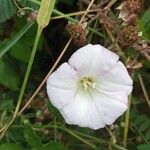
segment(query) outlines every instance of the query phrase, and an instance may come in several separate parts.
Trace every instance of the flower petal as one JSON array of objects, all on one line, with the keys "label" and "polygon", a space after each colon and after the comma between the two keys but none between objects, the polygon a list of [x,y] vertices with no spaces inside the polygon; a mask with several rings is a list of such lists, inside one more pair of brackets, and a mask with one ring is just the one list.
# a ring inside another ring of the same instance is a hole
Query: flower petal
[{"label": "flower petal", "polygon": [[70,124],[78,125],[82,127],[88,127],[94,129],[103,128],[105,125],[103,121],[101,119],[99,115],[95,106],[95,105],[91,99],[91,98],[88,92],[84,92],[80,90],[79,90],[73,102],[69,105],[60,111],[65,119],[66,122]]},{"label": "flower petal", "polygon": [[60,111],[62,114],[64,118],[67,123],[72,124],[79,125],[82,120],[82,119],[86,113],[87,110],[90,104],[90,98],[87,94],[86,92],[81,92],[81,89],[79,89],[75,97],[74,96],[74,100],[68,105],[61,110]]},{"label": "flower petal", "polygon": [[58,109],[62,109],[62,108],[70,103],[73,99],[75,94],[76,94],[77,84],[77,72],[74,70],[75,69],[68,64],[67,63],[63,63],[57,70],[50,75],[47,81],[47,91],[49,98],[54,106],[58,108]]},{"label": "flower petal", "polygon": [[[92,45],[90,44],[82,48],[81,48],[73,54],[69,60],[69,64],[67,63],[62,64],[53,74],[51,74],[47,81],[47,92],[50,99],[53,105],[58,108],[67,123],[81,126],[82,127],[87,127],[95,129],[103,128],[106,124],[110,125],[121,115],[122,115],[127,108],[127,100],[128,96],[132,90],[132,81],[127,71],[125,66],[119,61],[118,62],[119,57],[114,53],[99,45]],[[91,77],[95,83],[89,83],[89,89],[84,89],[80,83],[81,77]],[[90,85],[93,84],[93,86]]]},{"label": "flower petal", "polygon": [[111,69],[117,62],[119,58],[118,55],[99,45],[93,45],[89,44],[81,48],[73,54],[69,60],[69,64],[70,64],[82,75],[86,75],[86,76],[90,75],[94,75],[94,76],[98,74],[103,73],[103,74]]},{"label": "flower petal", "polygon": [[124,66],[122,62],[119,61],[114,68],[107,73],[106,72],[105,76],[100,77],[100,79],[98,79],[98,88],[106,91],[125,91],[128,95],[130,94],[132,90],[132,86],[133,82],[127,71],[126,67]]},{"label": "flower petal", "polygon": [[107,94],[109,93],[102,93],[101,91],[95,90],[91,92],[91,95],[99,112],[99,114],[104,123],[108,125],[112,124],[115,120],[125,112],[127,108],[127,104],[122,103],[123,100],[120,99],[125,99],[126,102],[127,100],[127,96],[123,97],[124,96],[117,95],[117,93],[111,97],[109,97],[111,96]]}]

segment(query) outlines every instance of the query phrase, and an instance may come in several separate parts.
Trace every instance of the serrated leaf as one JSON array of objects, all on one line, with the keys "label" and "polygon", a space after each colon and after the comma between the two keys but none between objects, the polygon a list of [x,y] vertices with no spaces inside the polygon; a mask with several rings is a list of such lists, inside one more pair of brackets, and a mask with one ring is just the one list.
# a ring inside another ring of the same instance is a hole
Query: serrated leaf
[{"label": "serrated leaf", "polygon": [[4,22],[8,19],[12,17],[16,12],[17,11],[17,7],[15,5],[13,0],[0,0],[0,23]]},{"label": "serrated leaf", "polygon": [[8,143],[4,143],[6,144],[2,144],[0,147],[0,150],[23,150],[16,144]]}]

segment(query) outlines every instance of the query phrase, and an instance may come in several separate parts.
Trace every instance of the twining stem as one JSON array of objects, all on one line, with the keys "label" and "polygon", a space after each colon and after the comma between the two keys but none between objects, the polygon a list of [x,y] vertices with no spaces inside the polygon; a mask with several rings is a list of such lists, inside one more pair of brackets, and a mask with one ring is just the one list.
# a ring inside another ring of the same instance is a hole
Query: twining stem
[{"label": "twining stem", "polygon": [[58,64],[62,57],[66,51],[72,40],[72,37],[67,43],[65,47],[58,58],[55,63],[46,76],[39,86],[31,97],[28,101],[19,112],[18,115],[19,116],[26,108],[31,102],[35,97],[41,89],[45,83],[50,74],[52,73]]},{"label": "twining stem", "polygon": [[27,69],[23,82],[19,96],[18,101],[14,115],[15,118],[17,114],[22,100],[25,90],[29,77],[32,66],[36,52],[40,38],[42,32],[42,28],[38,27],[36,36],[34,44],[30,58]]},{"label": "twining stem", "polygon": [[72,130],[73,132],[81,136],[94,140],[94,141],[103,145],[110,145],[115,148],[119,150],[127,150],[127,149],[121,146],[110,142],[103,139],[102,139],[89,135],[76,131]]},{"label": "twining stem", "polygon": [[[79,21],[69,16],[68,15],[61,12],[55,9],[53,9],[53,14],[59,15],[57,16],[60,17],[58,16],[62,17],[61,16],[74,23],[79,23]],[[87,30],[88,28],[90,32],[91,31],[101,37],[106,38],[105,35],[104,35],[101,33],[95,30],[88,26],[87,25]],[[40,6],[40,2],[36,0],[27,0],[35,4]],[[90,12],[89,8],[87,12],[87,10],[84,11],[84,13],[88,14],[86,13]]]},{"label": "twining stem", "polygon": [[82,138],[70,130],[66,128],[63,129],[70,134],[75,137],[81,141],[85,143],[94,149],[95,149],[95,145],[94,145],[88,141],[83,138]]},{"label": "twining stem", "polygon": [[129,124],[130,108],[131,104],[131,96],[132,98],[131,93],[128,98],[128,108],[126,112],[125,119],[125,123],[124,132],[123,145],[125,147],[127,147],[127,140],[128,136]]},{"label": "twining stem", "polygon": [[25,90],[28,80],[32,66],[34,59],[35,55],[38,45],[42,31],[42,28],[38,27],[36,36],[33,48],[31,54],[27,69],[23,82],[20,92],[18,99],[16,108],[12,118],[10,122],[1,129],[0,132],[4,131],[3,132],[2,136],[3,136],[9,127],[13,122],[17,116],[20,106]]},{"label": "twining stem", "polygon": [[[79,12],[75,12],[61,15],[52,17],[51,19],[53,20],[58,19],[69,17],[74,16],[81,15],[85,13],[86,11],[77,11]],[[87,12],[89,13],[93,12],[97,12],[101,9],[93,9],[95,10],[92,9],[88,11]]]},{"label": "twining stem", "polygon": [[38,14],[37,19],[38,27],[36,37],[35,39],[33,48],[31,54],[27,69],[23,82],[19,96],[16,108],[13,116],[10,122],[3,127],[0,131],[1,133],[2,131],[2,136],[1,136],[2,138],[5,134],[5,133],[9,127],[13,122],[17,116],[18,114],[21,103],[25,90],[28,80],[32,66],[36,52],[40,38],[41,34],[43,30],[48,24],[50,20],[52,11],[55,4],[55,0],[48,1],[46,0],[42,0],[41,3],[41,4]]}]

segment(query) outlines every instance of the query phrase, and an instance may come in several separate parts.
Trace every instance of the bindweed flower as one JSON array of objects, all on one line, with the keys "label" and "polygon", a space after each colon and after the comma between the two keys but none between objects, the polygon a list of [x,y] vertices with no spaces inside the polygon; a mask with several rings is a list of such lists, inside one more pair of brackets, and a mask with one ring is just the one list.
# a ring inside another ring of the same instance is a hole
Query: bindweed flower
[{"label": "bindweed flower", "polygon": [[113,123],[116,119],[126,111],[127,107],[128,100],[128,96],[132,90],[132,81],[123,63],[119,61],[119,56],[105,48],[99,45],[94,45],[88,44],[75,52],[71,57],[68,62],[64,63],[54,72],[50,75],[47,81],[47,92],[50,100],[55,107],[58,108],[67,123],[77,125],[81,127],[88,127],[93,129],[97,129],[102,128]]}]

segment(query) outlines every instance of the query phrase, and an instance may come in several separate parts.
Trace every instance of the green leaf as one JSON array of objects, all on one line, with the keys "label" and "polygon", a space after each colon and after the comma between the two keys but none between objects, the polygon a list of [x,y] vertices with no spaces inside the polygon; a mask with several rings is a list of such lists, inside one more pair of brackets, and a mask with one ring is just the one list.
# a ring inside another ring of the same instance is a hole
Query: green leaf
[{"label": "green leaf", "polygon": [[140,124],[142,125],[139,126],[139,130],[141,131],[145,131],[145,130],[150,128],[150,120],[148,120],[146,121]]},{"label": "green leaf", "polygon": [[13,100],[11,99],[1,99],[0,104],[0,110],[3,110],[1,111],[6,110],[12,110],[14,107]]},{"label": "green leaf", "polygon": [[150,130],[148,131],[147,131],[145,136],[148,141],[150,141]]},{"label": "green leaf", "polygon": [[35,10],[38,10],[39,8],[39,6],[35,4],[30,2],[31,1],[25,0],[21,0],[20,2],[23,7],[29,7]]},{"label": "green leaf", "polygon": [[[9,54],[11,54],[11,56],[17,59],[26,63],[28,63],[31,53],[32,47],[34,43],[35,35],[37,31],[37,25],[35,24],[26,32],[27,33],[23,35],[23,38],[19,39],[9,50]],[[20,19],[16,21],[18,21],[18,23],[15,30],[16,30],[16,32],[20,31],[21,29],[24,25],[24,23],[22,23],[21,24]],[[41,36],[40,42],[39,40],[38,50],[40,50],[42,45],[43,39],[43,33]]]},{"label": "green leaf", "polygon": [[137,149],[140,150],[150,150],[150,144],[142,144],[138,146]]},{"label": "green leaf", "polygon": [[12,0],[0,0],[0,23],[5,21],[10,18],[16,13],[17,9],[18,8],[14,5],[14,1]]},{"label": "green leaf", "polygon": [[6,144],[2,144],[0,147],[0,150],[23,150],[18,146],[20,145],[9,143],[4,143]]},{"label": "green leaf", "polygon": [[42,146],[40,137],[35,133],[37,132],[34,132],[32,128],[29,126],[24,130],[24,136],[28,143],[31,148],[35,148],[38,149]]},{"label": "green leaf", "polygon": [[20,82],[19,77],[16,72],[12,69],[10,65],[2,59],[0,59],[0,84],[1,84],[12,89],[13,90],[17,90],[19,87]]},{"label": "green leaf", "polygon": [[31,48],[28,46],[21,43],[22,39],[21,41],[14,45],[9,52],[9,54],[10,54],[15,58],[24,62],[28,62],[29,59],[31,54]]},{"label": "green leaf", "polygon": [[4,43],[4,44],[0,46],[0,58],[15,44],[30,28],[33,24],[34,23],[32,23],[27,23],[23,28],[10,39],[6,42],[8,43]]},{"label": "green leaf", "polygon": [[58,142],[54,141],[49,141],[49,143],[43,146],[42,149],[43,150],[66,150],[65,146],[62,144]]},{"label": "green leaf", "polygon": [[138,28],[141,33],[142,31],[142,36],[145,40],[149,41],[150,40],[150,36],[146,30],[144,23],[140,20],[138,20]]},{"label": "green leaf", "polygon": [[142,19],[138,21],[138,27],[141,32],[142,30],[143,35],[142,35],[144,39],[149,41],[150,39],[150,8],[149,10],[145,12],[141,18]]},{"label": "green leaf", "polygon": [[149,34],[150,32],[149,28],[150,30],[150,8],[147,12],[146,10],[141,19],[141,20],[143,23],[147,31],[149,30]]}]

